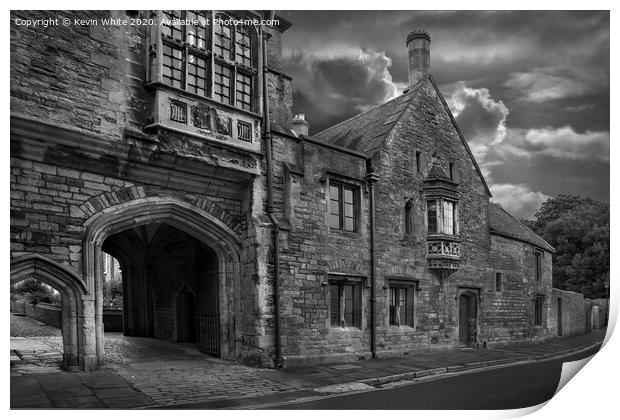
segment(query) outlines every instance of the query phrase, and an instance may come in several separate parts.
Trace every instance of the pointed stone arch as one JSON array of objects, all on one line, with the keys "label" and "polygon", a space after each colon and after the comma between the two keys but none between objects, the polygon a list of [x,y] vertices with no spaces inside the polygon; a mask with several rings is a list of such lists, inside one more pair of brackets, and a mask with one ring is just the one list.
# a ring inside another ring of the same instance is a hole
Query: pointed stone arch
[{"label": "pointed stone arch", "polygon": [[33,278],[51,286],[60,292],[62,300],[62,310],[61,314],[63,350],[63,365],[64,369],[80,368],[86,370],[91,370],[95,368],[94,323],[88,321],[92,318],[93,306],[92,301],[87,294],[82,279],[72,269],[39,254],[28,254],[11,259],[10,266],[10,284]]},{"label": "pointed stone arch", "polygon": [[[141,199],[156,199],[160,196],[158,191],[140,186],[132,186],[118,189],[113,191],[105,192],[97,196],[92,197],[78,206],[72,206],[72,215],[88,219],[100,212],[111,207]],[[225,224],[232,230],[238,233],[241,229],[241,223],[238,217],[235,216],[215,202],[207,198],[201,197],[185,197],[183,201],[210,214]]]},{"label": "pointed stone arch", "polygon": [[97,363],[102,366],[105,362],[103,340],[103,297],[102,244],[109,236],[136,227],[153,223],[166,223],[182,231],[208,245],[217,254],[220,277],[220,300],[223,304],[220,313],[220,333],[222,346],[221,350],[222,358],[235,359],[237,351],[236,344],[239,331],[240,308],[237,300],[228,300],[228,293],[238,296],[241,271],[241,240],[235,231],[226,223],[206,209],[168,195],[167,197],[147,197],[139,198],[105,208],[89,217],[84,224],[86,231],[83,243],[84,261],[84,277],[86,281],[86,289],[95,296],[95,312]]}]

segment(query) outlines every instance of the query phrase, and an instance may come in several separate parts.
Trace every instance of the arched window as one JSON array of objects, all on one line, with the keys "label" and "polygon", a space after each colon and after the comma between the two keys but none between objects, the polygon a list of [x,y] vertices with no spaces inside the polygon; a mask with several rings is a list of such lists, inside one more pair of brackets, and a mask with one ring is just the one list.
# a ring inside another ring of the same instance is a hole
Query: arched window
[{"label": "arched window", "polygon": [[258,45],[256,29],[252,26],[240,25],[233,25],[233,18],[227,14],[208,11],[163,11],[161,31],[162,44],[161,61],[161,81],[166,85],[248,111],[254,111],[256,107],[256,88]]},{"label": "arched window", "polygon": [[408,235],[413,235],[413,205],[412,200],[408,200],[405,205],[405,220],[404,218],[405,226],[405,234]]}]

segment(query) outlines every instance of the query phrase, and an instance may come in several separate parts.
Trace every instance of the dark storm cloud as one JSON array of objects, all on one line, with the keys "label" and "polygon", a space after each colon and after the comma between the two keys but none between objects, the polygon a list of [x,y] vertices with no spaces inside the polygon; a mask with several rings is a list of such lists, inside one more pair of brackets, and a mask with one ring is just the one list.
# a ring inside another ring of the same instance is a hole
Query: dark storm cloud
[{"label": "dark storm cloud", "polygon": [[[459,12],[347,11],[293,12],[294,25],[285,35],[283,43],[286,62],[295,84],[294,111],[307,113],[313,133],[385,101],[407,84],[407,53],[404,40],[409,31],[421,28],[431,32],[431,71],[454,112],[489,182],[497,200],[521,217],[531,216],[532,209],[549,196],[562,192],[563,183],[556,178],[560,175],[573,181],[564,191],[576,194],[592,194],[602,200],[608,197],[609,114],[609,12],[574,11],[570,12],[542,11]],[[593,162],[599,162],[598,170],[587,170],[568,176],[567,168],[578,170],[579,162],[586,166]],[[364,61],[359,58],[361,50],[369,55]],[[529,167],[527,175],[519,171],[519,167]],[[599,181],[607,175],[607,183]]]},{"label": "dark storm cloud", "polygon": [[310,55],[298,52],[288,59],[288,70],[297,75],[302,74],[306,76],[294,79],[295,91],[294,96],[295,110],[307,114],[311,123],[310,132],[315,133],[329,126],[383,103],[399,94],[399,90],[392,80],[389,70],[392,61],[381,52],[356,49],[344,49],[332,58]]}]

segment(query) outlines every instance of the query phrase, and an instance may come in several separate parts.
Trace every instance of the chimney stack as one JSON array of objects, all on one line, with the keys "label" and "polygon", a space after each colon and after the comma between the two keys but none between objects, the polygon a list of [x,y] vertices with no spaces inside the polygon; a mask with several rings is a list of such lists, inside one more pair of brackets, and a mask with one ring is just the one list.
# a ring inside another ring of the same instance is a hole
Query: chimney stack
[{"label": "chimney stack", "polygon": [[411,89],[424,77],[430,73],[430,45],[431,39],[429,33],[423,30],[417,30],[412,32],[407,36],[406,43],[408,50],[408,71],[409,89]]},{"label": "chimney stack", "polygon": [[293,130],[297,135],[298,136],[303,135],[307,136],[309,131],[309,124],[305,119],[305,114],[296,114],[294,117],[292,122],[293,126]]}]

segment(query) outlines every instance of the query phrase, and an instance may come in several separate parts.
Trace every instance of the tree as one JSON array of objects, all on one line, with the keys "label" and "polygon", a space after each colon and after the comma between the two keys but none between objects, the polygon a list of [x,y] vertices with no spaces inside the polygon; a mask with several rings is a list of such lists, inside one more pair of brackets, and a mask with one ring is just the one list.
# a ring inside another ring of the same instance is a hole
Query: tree
[{"label": "tree", "polygon": [[534,221],[524,221],[524,223],[542,237],[555,248],[556,252],[553,256],[553,286],[559,288],[582,293],[589,298],[598,298],[605,297],[605,282],[609,280],[609,268],[610,264],[609,249],[610,240],[609,217],[609,205],[589,198],[565,195],[560,195],[546,201],[536,213]]}]

